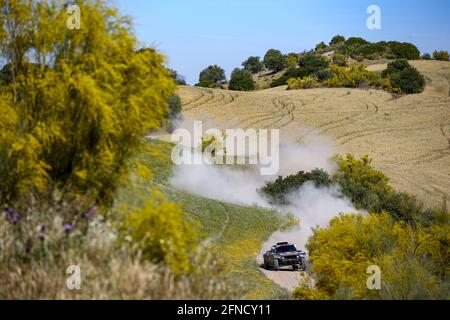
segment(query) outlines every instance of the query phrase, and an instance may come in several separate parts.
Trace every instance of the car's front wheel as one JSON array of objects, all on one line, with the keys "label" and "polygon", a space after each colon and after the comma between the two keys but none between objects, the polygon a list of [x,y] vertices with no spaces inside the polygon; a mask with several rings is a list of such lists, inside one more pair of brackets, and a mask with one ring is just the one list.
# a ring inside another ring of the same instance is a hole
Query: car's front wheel
[{"label": "car's front wheel", "polygon": [[273,268],[274,271],[278,271],[279,269],[279,263],[278,259],[274,259]]},{"label": "car's front wheel", "polygon": [[269,265],[267,260],[265,256],[264,259],[263,265],[264,269],[269,269]]}]

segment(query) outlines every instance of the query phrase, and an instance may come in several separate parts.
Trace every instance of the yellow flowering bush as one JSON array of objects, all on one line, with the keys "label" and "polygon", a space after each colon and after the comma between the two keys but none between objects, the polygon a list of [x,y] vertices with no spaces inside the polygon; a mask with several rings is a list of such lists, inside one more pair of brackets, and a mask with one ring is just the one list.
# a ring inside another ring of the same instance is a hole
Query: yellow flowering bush
[{"label": "yellow flowering bush", "polygon": [[288,90],[303,89],[308,89],[315,88],[318,86],[318,82],[315,78],[310,76],[307,76],[303,78],[292,78],[287,81],[288,89]]}]

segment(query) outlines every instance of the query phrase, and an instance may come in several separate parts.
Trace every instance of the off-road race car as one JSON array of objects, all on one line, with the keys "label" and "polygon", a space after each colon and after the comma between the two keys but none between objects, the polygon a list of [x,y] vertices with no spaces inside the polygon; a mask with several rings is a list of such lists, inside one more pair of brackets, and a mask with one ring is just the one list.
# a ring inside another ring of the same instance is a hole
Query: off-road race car
[{"label": "off-road race car", "polygon": [[306,253],[297,249],[295,245],[287,242],[280,242],[275,245],[268,251],[263,255],[264,261],[264,269],[271,269],[275,271],[278,271],[280,267],[287,266],[291,266],[295,270],[300,269],[304,271],[306,270]]}]

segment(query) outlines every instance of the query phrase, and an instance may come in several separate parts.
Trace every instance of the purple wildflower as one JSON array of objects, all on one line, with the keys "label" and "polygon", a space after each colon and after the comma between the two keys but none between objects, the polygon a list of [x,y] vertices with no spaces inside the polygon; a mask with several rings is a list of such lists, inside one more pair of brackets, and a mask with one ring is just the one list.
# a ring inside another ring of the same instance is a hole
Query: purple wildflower
[{"label": "purple wildflower", "polygon": [[45,224],[41,224],[39,228],[39,232],[42,233],[44,233],[46,230],[46,225]]},{"label": "purple wildflower", "polygon": [[87,213],[86,214],[86,219],[89,221],[91,221],[93,218],[96,211],[96,207],[92,207],[94,208],[89,209]]},{"label": "purple wildflower", "polygon": [[14,210],[15,209],[9,208],[5,213],[6,218],[8,219],[12,219],[13,218],[13,214]]},{"label": "purple wildflower", "polygon": [[64,226],[64,230],[66,234],[68,234],[72,231],[73,227],[71,224],[65,224]]},{"label": "purple wildflower", "polygon": [[19,214],[17,212],[12,218],[13,225],[14,224],[18,224],[20,222],[20,218],[21,218]]}]

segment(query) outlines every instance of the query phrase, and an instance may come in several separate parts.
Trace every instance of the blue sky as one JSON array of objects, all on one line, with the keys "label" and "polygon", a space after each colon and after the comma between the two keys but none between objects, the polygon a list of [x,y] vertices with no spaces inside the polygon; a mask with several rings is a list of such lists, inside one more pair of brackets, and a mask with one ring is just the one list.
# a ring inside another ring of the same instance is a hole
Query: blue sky
[{"label": "blue sky", "polygon": [[[168,58],[169,65],[183,75],[190,84],[196,83],[201,70],[211,64],[219,64],[229,73],[250,55],[263,56],[268,49],[275,48],[285,53],[298,52],[312,48],[321,41],[329,42],[333,35],[360,36],[370,41],[393,40],[412,42],[417,45],[422,52],[431,52],[436,49],[450,50],[450,0],[262,0],[117,0],[122,12],[133,17],[138,38],[147,45],[153,45]],[[368,6],[373,4],[381,7],[382,30],[369,30],[366,25]]]}]

